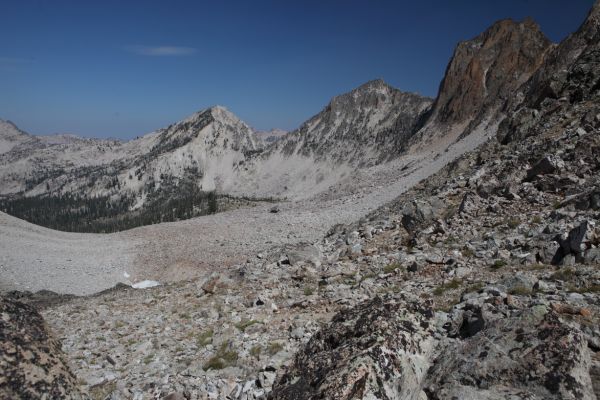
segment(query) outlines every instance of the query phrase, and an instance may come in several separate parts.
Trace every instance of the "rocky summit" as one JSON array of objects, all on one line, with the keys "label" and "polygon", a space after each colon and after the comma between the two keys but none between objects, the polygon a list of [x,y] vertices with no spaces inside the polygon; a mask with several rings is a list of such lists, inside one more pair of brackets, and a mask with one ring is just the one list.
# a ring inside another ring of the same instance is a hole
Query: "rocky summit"
[{"label": "rocky summit", "polygon": [[[260,134],[221,107],[211,108],[141,139],[147,152],[133,152],[126,144],[95,143],[95,152],[120,147],[103,168],[117,168],[120,183],[131,172],[140,188],[152,178],[157,190],[184,169],[204,184],[212,181],[231,197],[272,193],[274,198],[253,199],[221,213],[102,235],[51,231],[0,213],[3,249],[0,312],[0,397],[63,399],[364,399],[600,399],[600,3],[596,2],[580,29],[558,44],[551,44],[533,21],[499,21],[476,39],[458,44],[435,100],[400,91],[377,79],[333,99],[322,111],[293,132]],[[5,146],[0,161],[27,156],[17,149],[37,149],[55,161],[54,146],[3,122]],[[33,185],[41,188],[63,180],[59,174]],[[61,148],[90,148],[70,141]],[[119,194],[118,184],[105,189]],[[40,284],[40,269],[48,273]]]}]

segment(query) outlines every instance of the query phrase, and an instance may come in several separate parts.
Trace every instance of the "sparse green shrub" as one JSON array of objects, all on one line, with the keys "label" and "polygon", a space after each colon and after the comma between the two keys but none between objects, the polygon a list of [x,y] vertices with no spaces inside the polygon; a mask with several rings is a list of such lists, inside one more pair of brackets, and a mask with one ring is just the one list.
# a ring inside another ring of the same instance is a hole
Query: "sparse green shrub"
[{"label": "sparse green shrub", "polygon": [[547,266],[543,264],[533,264],[529,266],[529,269],[533,271],[541,271],[547,268]]},{"label": "sparse green shrub", "polygon": [[474,256],[475,255],[474,251],[471,248],[465,247],[461,250],[462,255],[465,257],[470,258]]},{"label": "sparse green shrub", "polygon": [[261,321],[255,320],[243,320],[241,321],[235,325],[241,332],[245,332],[246,329],[251,326],[257,324],[262,323]]},{"label": "sparse green shrub", "polygon": [[196,335],[196,339],[197,345],[202,347],[206,346],[212,343],[214,333],[212,329],[207,330]]},{"label": "sparse green shrub", "polygon": [[600,286],[599,284],[595,284],[593,285],[586,286],[580,287],[570,286],[568,287],[568,291],[582,294],[585,293],[600,293]]},{"label": "sparse green shrub", "polygon": [[484,288],[485,284],[481,282],[477,282],[468,286],[466,290],[465,289],[465,293],[468,293],[477,292]]},{"label": "sparse green shrub", "polygon": [[[116,381],[112,381],[106,382],[97,385],[92,386],[89,390],[90,398],[93,400],[103,400],[110,397],[112,393],[116,390]],[[82,386],[87,383],[84,381],[82,382],[77,382]]]},{"label": "sparse green shrub", "polygon": [[377,274],[373,273],[366,273],[368,274],[364,274],[361,278],[361,282],[366,281],[364,280],[371,279],[377,277]]},{"label": "sparse green shrub", "polygon": [[498,269],[503,267],[507,265],[507,263],[505,260],[497,259],[499,260],[495,260],[493,265],[492,266],[493,269]]},{"label": "sparse green shrub", "polygon": [[238,359],[238,353],[234,350],[229,350],[229,342],[223,342],[219,348],[214,356],[212,357],[204,364],[203,369],[206,371],[213,369],[214,370],[218,370],[226,368],[226,367],[235,365]]},{"label": "sparse green shrub", "polygon": [[455,278],[450,281],[436,287],[433,292],[434,295],[439,296],[445,293],[446,291],[460,288],[462,285],[462,280]]},{"label": "sparse green shrub", "polygon": [[257,346],[253,346],[250,350],[250,354],[254,357],[258,359],[260,356],[262,349],[263,348],[259,345],[255,345]]},{"label": "sparse green shrub", "polygon": [[304,294],[305,296],[309,296],[313,294],[314,292],[312,288],[310,287],[305,287],[304,290]]},{"label": "sparse green shrub", "polygon": [[509,294],[514,295],[524,296],[529,295],[532,293],[532,289],[527,287],[522,286],[518,286],[513,288],[509,291]]},{"label": "sparse green shrub", "polygon": [[386,265],[383,270],[384,272],[385,273],[392,273],[396,271],[397,269],[401,268],[401,264],[399,263],[393,263]]},{"label": "sparse green shrub", "polygon": [[575,270],[571,268],[561,268],[556,272],[551,275],[551,278],[556,280],[567,281],[572,280],[575,275]]},{"label": "sparse green shrub", "polygon": [[272,356],[283,350],[283,346],[281,343],[277,342],[271,342],[268,347],[267,350],[268,354]]},{"label": "sparse green shrub", "polygon": [[521,220],[517,217],[511,217],[507,222],[508,227],[512,229],[514,229],[518,227],[521,224]]},{"label": "sparse green shrub", "polygon": [[148,364],[152,362],[154,359],[154,355],[150,354],[152,355],[148,355],[143,359],[143,363],[145,364]]}]

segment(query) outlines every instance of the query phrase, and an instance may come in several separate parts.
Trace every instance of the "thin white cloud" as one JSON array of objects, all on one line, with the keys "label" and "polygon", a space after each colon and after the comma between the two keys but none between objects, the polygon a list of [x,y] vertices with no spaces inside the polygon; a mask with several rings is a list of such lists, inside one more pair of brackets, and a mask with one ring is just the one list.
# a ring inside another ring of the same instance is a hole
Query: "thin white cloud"
[{"label": "thin white cloud", "polygon": [[196,49],[191,47],[169,46],[130,46],[126,49],[133,53],[138,55],[149,56],[182,56],[191,55],[195,53]]}]

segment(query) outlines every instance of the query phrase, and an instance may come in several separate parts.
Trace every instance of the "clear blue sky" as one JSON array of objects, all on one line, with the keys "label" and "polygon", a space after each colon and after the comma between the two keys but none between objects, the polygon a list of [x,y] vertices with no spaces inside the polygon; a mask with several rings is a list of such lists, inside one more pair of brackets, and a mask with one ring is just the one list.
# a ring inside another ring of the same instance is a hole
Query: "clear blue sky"
[{"label": "clear blue sky", "polygon": [[456,42],[474,37],[498,19],[533,17],[551,40],[558,41],[579,27],[594,0],[453,0],[403,1],[365,0],[271,1],[253,0],[231,1],[121,1],[0,0],[0,118],[9,119],[25,130],[35,134],[66,132],[87,136],[131,138],[170,124],[200,109],[216,104],[224,105],[252,126],[260,129],[279,128],[292,129],[317,112],[335,95],[345,92],[371,79],[382,78],[399,89],[434,97]]}]

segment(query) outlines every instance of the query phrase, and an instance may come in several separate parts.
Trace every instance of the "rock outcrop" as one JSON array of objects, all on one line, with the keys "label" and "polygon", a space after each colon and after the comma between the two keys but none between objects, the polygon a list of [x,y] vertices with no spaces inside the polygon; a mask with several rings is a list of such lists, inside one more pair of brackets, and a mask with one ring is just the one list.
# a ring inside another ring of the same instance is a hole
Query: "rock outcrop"
[{"label": "rock outcrop", "polygon": [[367,398],[388,399],[404,399],[417,398],[420,382],[429,367],[428,359],[433,349],[435,328],[433,311],[427,303],[397,299],[383,299],[378,297],[351,310],[344,311],[335,316],[328,327],[314,335],[304,349],[297,354],[291,366],[277,381],[269,398],[294,400],[322,398],[346,400]]},{"label": "rock outcrop", "polygon": [[501,106],[521,85],[527,81],[543,62],[551,43],[540,30],[539,26],[529,18],[520,23],[509,20],[499,21],[479,36],[471,40],[462,42],[458,45],[448,66],[434,106],[432,118],[443,123],[458,123],[468,121],[492,108]]},{"label": "rock outcrop", "polygon": [[585,334],[560,318],[560,313],[568,312],[564,306],[540,304],[528,301],[516,303],[490,286],[479,293],[470,293],[448,313],[435,313],[428,303],[418,299],[408,300],[409,295],[398,295],[384,299],[378,298],[337,314],[326,328],[316,333],[295,357],[293,362],[275,383],[269,399],[293,400],[310,399],[449,399],[596,399],[592,383],[592,361]]},{"label": "rock outcrop", "polygon": [[41,315],[30,306],[5,297],[0,299],[0,398],[8,399],[84,399],[77,386],[77,381],[67,364],[59,341],[52,337]]},{"label": "rock outcrop", "polygon": [[518,92],[523,94],[516,96],[507,105],[506,113],[508,117],[500,124],[497,135],[500,142],[504,144],[536,134],[546,124],[557,125],[557,120],[575,108],[580,115],[582,125],[580,133],[585,133],[595,129],[600,122],[599,111],[597,106],[600,95],[600,35],[600,2],[596,2],[583,25],[575,32],[548,53],[546,60],[531,78]]}]

